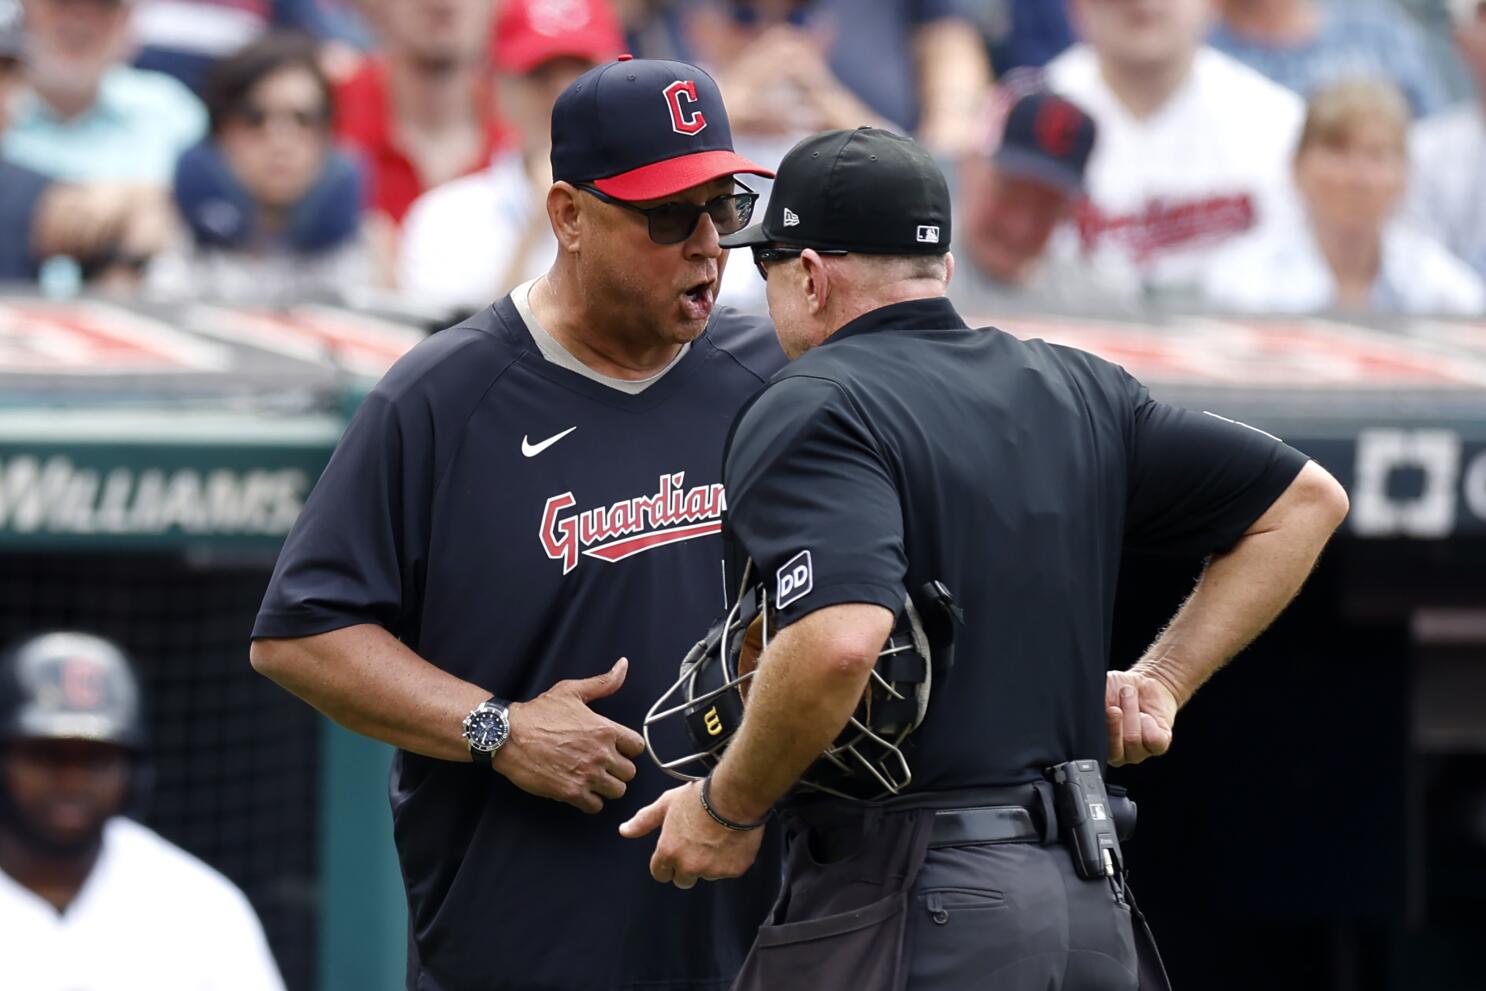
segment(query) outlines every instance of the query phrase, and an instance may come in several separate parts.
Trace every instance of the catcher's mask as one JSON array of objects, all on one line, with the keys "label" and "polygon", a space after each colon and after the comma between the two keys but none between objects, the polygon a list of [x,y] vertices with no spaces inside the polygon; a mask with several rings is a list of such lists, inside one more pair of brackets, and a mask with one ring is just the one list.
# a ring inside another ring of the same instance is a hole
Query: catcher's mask
[{"label": "catcher's mask", "polygon": [[[938,581],[927,583],[917,596],[909,596],[880,654],[858,706],[835,741],[802,776],[797,787],[845,798],[871,799],[899,793],[913,778],[904,748],[906,739],[922,722],[930,699],[934,650],[946,651],[962,613],[946,587]],[[739,727],[757,662],[778,626],[765,583],[751,584],[752,562],[745,566],[743,590],[734,605],[683,658],[678,679],[651,707],[642,726],[649,754],[663,772],[682,780],[700,780],[714,767]],[[651,731],[680,716],[691,752],[668,759],[659,754]]]}]

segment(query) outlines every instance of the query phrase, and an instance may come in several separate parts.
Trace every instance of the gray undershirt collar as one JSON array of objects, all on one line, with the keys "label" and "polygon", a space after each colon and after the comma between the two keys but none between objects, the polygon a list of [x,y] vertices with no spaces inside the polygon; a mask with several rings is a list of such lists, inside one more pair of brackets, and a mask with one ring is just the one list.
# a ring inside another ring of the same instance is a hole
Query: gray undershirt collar
[{"label": "gray undershirt collar", "polygon": [[538,349],[546,360],[600,384],[630,395],[638,395],[657,382],[676,366],[689,351],[691,342],[684,344],[674,359],[653,376],[639,380],[626,380],[605,375],[589,367],[566,350],[540,323],[530,305],[528,296],[537,279],[533,279],[513,289],[510,297]]}]

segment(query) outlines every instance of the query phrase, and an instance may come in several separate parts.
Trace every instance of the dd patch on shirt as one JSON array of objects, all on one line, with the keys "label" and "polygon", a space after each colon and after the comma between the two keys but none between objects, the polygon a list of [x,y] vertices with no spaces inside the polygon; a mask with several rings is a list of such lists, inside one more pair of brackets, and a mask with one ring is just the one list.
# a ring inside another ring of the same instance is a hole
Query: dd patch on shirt
[{"label": "dd patch on shirt", "polygon": [[776,608],[783,608],[809,594],[813,587],[813,571],[811,553],[808,549],[801,552],[787,562],[777,571]]}]

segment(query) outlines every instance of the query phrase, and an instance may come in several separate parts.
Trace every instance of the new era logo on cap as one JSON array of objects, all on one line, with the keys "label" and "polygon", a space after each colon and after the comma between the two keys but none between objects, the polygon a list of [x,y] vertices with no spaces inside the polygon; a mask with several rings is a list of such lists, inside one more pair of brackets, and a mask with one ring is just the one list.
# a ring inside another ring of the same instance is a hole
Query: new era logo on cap
[{"label": "new era logo on cap", "polygon": [[918,225],[916,239],[920,243],[930,243],[937,244],[940,240],[940,227],[936,225]]},{"label": "new era logo on cap", "polygon": [[786,207],[783,213],[783,226],[790,227],[799,225],[801,221],[798,215]]}]

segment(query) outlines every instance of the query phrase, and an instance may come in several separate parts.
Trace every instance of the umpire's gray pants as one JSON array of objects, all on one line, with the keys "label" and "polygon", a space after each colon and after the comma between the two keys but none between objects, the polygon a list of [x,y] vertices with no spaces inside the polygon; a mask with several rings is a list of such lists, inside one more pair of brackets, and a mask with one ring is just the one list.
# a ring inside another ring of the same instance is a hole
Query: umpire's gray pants
[{"label": "umpire's gray pants", "polygon": [[1067,848],[1029,843],[1003,843],[929,849],[909,900],[907,943],[910,955],[907,987],[912,991],[1136,991],[1139,984],[1131,910],[1113,894],[1110,882],[1079,879]]}]

